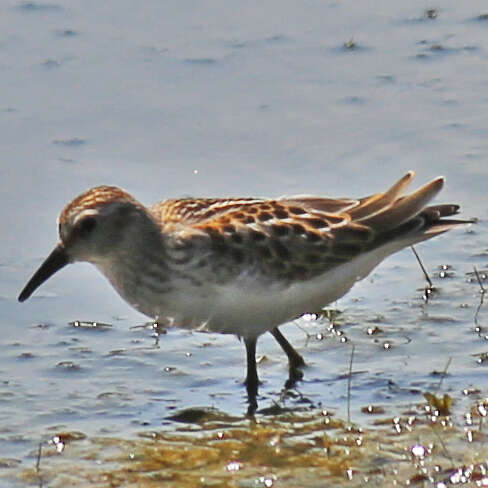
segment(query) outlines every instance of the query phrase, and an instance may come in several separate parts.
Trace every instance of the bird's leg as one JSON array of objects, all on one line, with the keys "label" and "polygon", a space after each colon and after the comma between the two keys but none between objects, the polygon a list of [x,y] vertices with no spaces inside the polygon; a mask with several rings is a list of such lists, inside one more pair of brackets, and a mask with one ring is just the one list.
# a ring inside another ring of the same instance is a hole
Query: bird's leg
[{"label": "bird's leg", "polygon": [[305,366],[305,362],[303,358],[293,347],[287,340],[277,327],[269,331],[277,341],[282,348],[286,354],[289,360],[290,368],[297,368]]},{"label": "bird's leg", "polygon": [[277,341],[287,356],[289,361],[289,377],[285,385],[286,388],[290,388],[294,386],[295,383],[303,378],[303,372],[299,369],[305,366],[306,364],[303,358],[293,347],[282,334],[277,327],[269,331]]},{"label": "bird's leg", "polygon": [[244,339],[246,348],[247,362],[247,374],[245,382],[248,396],[249,407],[248,408],[248,415],[253,415],[257,408],[257,398],[259,380],[258,377],[256,363],[256,349],[257,337],[248,337]]}]

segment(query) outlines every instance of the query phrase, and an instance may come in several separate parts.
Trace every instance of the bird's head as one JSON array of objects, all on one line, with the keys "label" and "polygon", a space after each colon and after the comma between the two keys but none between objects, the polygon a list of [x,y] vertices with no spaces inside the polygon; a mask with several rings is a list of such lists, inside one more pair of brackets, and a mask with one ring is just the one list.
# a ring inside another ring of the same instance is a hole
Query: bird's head
[{"label": "bird's head", "polygon": [[[45,281],[59,270],[68,264],[77,261],[85,261],[101,265],[110,255],[115,253],[122,248],[120,244],[131,225],[131,221],[137,221],[138,216],[146,214],[145,208],[126,192],[116,187],[108,186],[99,186],[84,192],[68,204],[61,213],[58,220],[59,242],[52,252],[41,265],[26,285],[18,297],[19,301],[23,302]],[[125,250],[130,253],[130,248]]]}]

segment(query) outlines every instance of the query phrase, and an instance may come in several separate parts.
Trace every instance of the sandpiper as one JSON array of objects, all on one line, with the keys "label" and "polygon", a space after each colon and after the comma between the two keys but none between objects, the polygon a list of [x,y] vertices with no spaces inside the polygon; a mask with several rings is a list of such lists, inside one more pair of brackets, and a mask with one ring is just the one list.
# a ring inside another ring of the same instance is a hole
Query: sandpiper
[{"label": "sandpiper", "polygon": [[278,326],[309,311],[315,311],[340,298],[359,280],[363,279],[387,256],[408,246],[429,239],[468,222],[448,218],[458,212],[459,206],[451,204],[425,206],[442,188],[445,179],[439,177],[411,194],[402,195],[415,175],[411,170],[386,192],[359,199],[343,198],[335,199],[312,196],[296,196],[271,199],[255,198],[177,199],[167,200],[146,208],[125,191],[113,186],[99,186],[84,192],[65,207],[59,218],[59,243],[29,281],[18,297],[22,303],[48,278],[70,262],[81,261],[91,262],[105,275],[116,290],[130,305],[163,325],[234,334],[244,339],[247,357],[246,383],[250,414],[257,408],[258,379],[255,356],[258,337],[269,330],[289,358],[289,385],[301,377],[300,369],[306,362],[279,331]]}]

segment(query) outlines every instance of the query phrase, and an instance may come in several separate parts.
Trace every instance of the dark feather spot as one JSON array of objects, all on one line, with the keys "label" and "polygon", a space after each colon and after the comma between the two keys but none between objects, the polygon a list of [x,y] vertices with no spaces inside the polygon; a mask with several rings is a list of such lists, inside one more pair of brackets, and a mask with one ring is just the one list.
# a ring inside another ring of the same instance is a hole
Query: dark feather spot
[{"label": "dark feather spot", "polygon": [[335,216],[330,214],[327,215],[327,220],[329,224],[330,225],[335,224],[339,224],[343,222],[344,222],[344,218],[339,216]]},{"label": "dark feather spot", "polygon": [[317,218],[309,218],[311,219],[307,219],[307,223],[313,227],[318,229],[323,228],[325,228],[329,226],[327,222],[321,219]]},{"label": "dark feather spot", "polygon": [[289,217],[289,216],[288,212],[280,208],[275,208],[274,210],[274,214],[277,219],[285,219]]},{"label": "dark feather spot", "polygon": [[244,223],[249,224],[254,223],[255,221],[254,217],[250,216],[245,216],[245,218],[243,220]]},{"label": "dark feather spot", "polygon": [[280,225],[274,224],[271,227],[272,231],[275,236],[282,237],[288,235],[289,231],[290,230],[288,226],[284,225]]},{"label": "dark feather spot", "polygon": [[224,237],[220,234],[216,232],[210,234],[210,238],[212,243],[212,245],[222,245],[226,242],[225,241]]},{"label": "dark feather spot", "polygon": [[272,243],[272,247],[277,256],[283,261],[287,261],[290,260],[291,256],[290,251],[282,243],[278,241],[275,241]]},{"label": "dark feather spot", "polygon": [[211,238],[211,245],[213,249],[215,252],[224,253],[227,251],[227,247],[225,239],[221,234],[214,234],[210,236]]},{"label": "dark feather spot", "polygon": [[257,249],[258,254],[262,259],[266,260],[272,257],[272,254],[270,250],[267,246],[258,246]]},{"label": "dark feather spot", "polygon": [[321,240],[321,238],[319,234],[315,232],[306,232],[305,235],[306,240],[309,242],[317,242]]},{"label": "dark feather spot", "polygon": [[258,215],[258,219],[261,221],[265,221],[269,220],[273,218],[273,215],[267,212],[263,212]]},{"label": "dark feather spot", "polygon": [[259,242],[265,240],[266,238],[265,234],[261,232],[253,230],[252,229],[249,233],[250,238],[254,241],[257,242]]},{"label": "dark feather spot", "polygon": [[235,233],[236,231],[236,229],[234,225],[230,224],[224,226],[223,230],[228,233]]},{"label": "dark feather spot", "polygon": [[294,230],[295,234],[303,234],[305,233],[305,229],[303,225],[294,223],[293,225],[292,223],[293,232]]},{"label": "dark feather spot", "polygon": [[304,209],[300,207],[290,207],[289,210],[292,213],[296,215],[301,215],[306,213],[308,212]]},{"label": "dark feather spot", "polygon": [[246,208],[246,211],[251,214],[255,214],[258,213],[258,209],[256,207],[252,206]]},{"label": "dark feather spot", "polygon": [[242,244],[243,240],[243,238],[241,234],[235,233],[231,236],[232,241],[237,244]]}]

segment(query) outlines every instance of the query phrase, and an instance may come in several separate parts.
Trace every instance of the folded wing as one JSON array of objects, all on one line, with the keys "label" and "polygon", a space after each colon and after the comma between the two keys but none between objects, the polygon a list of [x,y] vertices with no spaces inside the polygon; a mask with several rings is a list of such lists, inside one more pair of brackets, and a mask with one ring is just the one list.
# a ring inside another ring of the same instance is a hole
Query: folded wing
[{"label": "folded wing", "polygon": [[308,280],[360,255],[380,248],[383,257],[402,248],[436,236],[468,221],[447,219],[458,212],[458,205],[426,206],[443,187],[444,178],[437,178],[414,192],[404,195],[414,176],[412,170],[385,192],[359,199],[335,199],[310,196],[297,196],[274,199],[193,199],[171,200],[154,206],[151,210],[176,248],[189,250],[198,242],[198,246],[206,245],[208,250],[203,260],[214,266],[226,266],[227,273],[218,272],[219,279],[232,279],[244,272],[264,274],[272,280],[278,279],[283,283],[294,280]]}]

